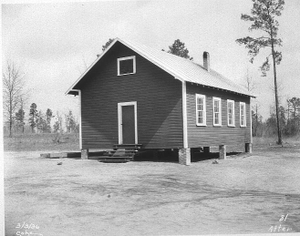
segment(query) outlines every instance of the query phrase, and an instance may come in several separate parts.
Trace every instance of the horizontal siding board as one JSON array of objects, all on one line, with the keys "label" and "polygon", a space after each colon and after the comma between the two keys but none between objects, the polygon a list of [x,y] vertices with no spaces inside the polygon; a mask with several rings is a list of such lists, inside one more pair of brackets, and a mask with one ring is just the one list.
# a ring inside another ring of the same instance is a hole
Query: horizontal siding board
[{"label": "horizontal siding board", "polygon": [[[135,53],[126,47],[116,44],[89,73],[87,78],[80,85],[82,100],[82,141],[83,148],[111,148],[113,144],[118,143],[118,122],[117,105],[121,102],[126,102],[137,101],[138,137],[139,143],[144,145],[145,148],[173,148],[182,146],[182,119],[181,82],[177,80],[145,59]],[[117,76],[117,58],[136,55],[136,75]]]},{"label": "horizontal siding board", "polygon": [[[190,147],[208,146],[227,145],[237,145],[241,143],[246,143],[250,142],[250,122],[249,118],[250,112],[250,106],[249,104],[250,98],[245,96],[240,96],[236,94],[224,92],[224,91],[209,88],[188,83],[187,86],[187,111],[188,133],[188,142]],[[206,95],[206,126],[196,126],[196,104],[195,95],[196,93]],[[213,97],[217,97],[221,98],[222,127],[213,126]],[[235,100],[235,127],[229,127],[227,124],[227,99]],[[246,117],[247,127],[240,127],[239,114],[240,114],[239,107],[239,102],[246,102]]]}]

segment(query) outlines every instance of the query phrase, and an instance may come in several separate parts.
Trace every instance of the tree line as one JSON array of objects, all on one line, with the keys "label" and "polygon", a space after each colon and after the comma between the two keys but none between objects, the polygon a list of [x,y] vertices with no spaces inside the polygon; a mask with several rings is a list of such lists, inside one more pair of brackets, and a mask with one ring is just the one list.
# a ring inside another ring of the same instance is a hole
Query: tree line
[{"label": "tree line", "polygon": [[[249,30],[250,32],[255,30],[260,33],[258,37],[252,37],[248,36],[237,39],[237,43],[245,46],[250,57],[250,62],[253,63],[254,59],[264,49],[268,49],[264,52],[269,52],[261,67],[262,76],[266,76],[267,72],[272,68],[273,74],[275,103],[269,118],[264,123],[256,108],[253,112],[253,136],[269,135],[277,135],[277,143],[282,145],[282,134],[289,136],[299,134],[299,98],[294,97],[287,100],[287,107],[283,107],[279,102],[279,98],[277,82],[277,75],[276,70],[282,59],[282,53],[278,51],[278,47],[282,46],[282,40],[278,37],[279,25],[277,18],[281,15],[284,8],[285,0],[252,0],[253,4],[250,14],[242,14],[240,19],[251,23]],[[17,105],[23,104],[22,83],[21,75],[18,69],[12,64],[8,63],[7,70],[3,75],[4,81],[4,109],[6,110],[7,120],[9,126],[10,136],[15,119],[22,128],[24,121],[20,121],[20,117],[24,116],[22,108],[14,116]],[[45,114],[35,111],[36,107],[32,104],[29,114],[29,122],[33,133],[36,130],[40,132],[56,132],[60,129],[59,122],[51,128],[49,125],[52,118],[52,111],[47,109]],[[177,39],[169,48],[167,52],[193,61],[193,59],[189,54],[189,52],[184,43]],[[66,119],[66,125],[68,133],[73,129],[73,121]],[[114,40],[110,38],[107,43],[101,47],[104,52]]]},{"label": "tree line", "polygon": [[[11,138],[14,132],[25,133],[26,122],[27,123],[32,133],[56,133],[65,131],[70,133],[79,131],[79,125],[74,116],[72,111],[70,109],[67,114],[61,115],[57,112],[56,116],[53,115],[53,111],[49,108],[44,112],[37,109],[37,104],[33,103],[30,105],[28,113],[29,118],[24,117],[26,113],[24,107],[28,100],[30,92],[25,89],[25,83],[24,74],[18,65],[13,60],[7,60],[3,70],[2,79],[3,77],[3,111],[4,131],[7,130]],[[52,119],[55,118],[55,121]]]},{"label": "tree line", "polygon": [[[294,97],[286,100],[287,104],[285,108],[283,105],[279,106],[279,113],[280,131],[284,136],[289,137],[300,135],[300,98]],[[270,117],[265,121],[263,121],[263,117],[259,114],[257,106],[252,110],[252,131],[253,136],[261,137],[264,136],[271,137],[276,136],[278,131],[277,128],[277,119],[275,109],[274,107],[271,107]]]},{"label": "tree line", "polygon": [[[25,131],[26,123],[31,133],[63,133],[61,132],[75,133],[79,132],[79,123],[77,122],[73,113],[70,109],[67,114],[60,115],[58,111],[55,116],[50,108],[47,108],[45,112],[37,109],[37,103],[32,103],[29,108],[28,113],[28,120],[25,116],[25,111],[23,107],[20,107],[16,113],[12,116],[12,120],[6,121],[6,126],[11,137],[13,132],[24,133]],[[7,125],[11,123],[13,125]]]}]

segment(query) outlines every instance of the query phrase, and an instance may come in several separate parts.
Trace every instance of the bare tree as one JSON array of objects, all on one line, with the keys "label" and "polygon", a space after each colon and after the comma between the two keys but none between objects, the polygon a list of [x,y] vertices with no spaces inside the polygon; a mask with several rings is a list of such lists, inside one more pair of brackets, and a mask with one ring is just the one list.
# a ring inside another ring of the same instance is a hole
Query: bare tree
[{"label": "bare tree", "polygon": [[12,137],[12,129],[14,121],[14,116],[17,109],[19,105],[23,105],[22,103],[25,96],[24,85],[25,85],[24,76],[20,68],[13,61],[9,60],[7,60],[5,67],[4,69],[3,67],[3,102],[4,116],[9,124],[9,136]]},{"label": "bare tree", "polygon": [[245,77],[244,78],[244,87],[246,87],[247,91],[252,92],[256,89],[256,83],[254,81],[253,77],[249,74],[249,70],[247,68],[247,72]]},{"label": "bare tree", "polygon": [[78,131],[77,126],[77,124],[74,116],[71,110],[69,110],[69,112],[66,116],[65,114],[65,119],[67,131],[69,133],[77,132]]},{"label": "bare tree", "polygon": [[62,133],[63,131],[62,125],[63,121],[63,119],[61,115],[60,115],[58,111],[57,110],[56,116],[56,120],[53,126],[53,129],[54,133]]},{"label": "bare tree", "polygon": [[[257,100],[254,105],[252,102],[253,98],[249,98],[251,99],[252,107],[251,105],[252,123],[252,134],[253,136],[257,136],[257,130],[260,125],[261,125],[262,121],[262,117],[258,112],[258,105]],[[244,82],[243,86],[246,88],[249,93],[254,91],[256,88],[256,84],[254,81],[253,77],[249,74],[249,70],[247,68],[247,72],[243,82]]]},{"label": "bare tree", "polygon": [[88,66],[88,64],[84,55],[82,54],[81,58],[82,56],[82,65],[78,66],[77,65],[77,69],[80,75],[81,75],[87,70]]}]

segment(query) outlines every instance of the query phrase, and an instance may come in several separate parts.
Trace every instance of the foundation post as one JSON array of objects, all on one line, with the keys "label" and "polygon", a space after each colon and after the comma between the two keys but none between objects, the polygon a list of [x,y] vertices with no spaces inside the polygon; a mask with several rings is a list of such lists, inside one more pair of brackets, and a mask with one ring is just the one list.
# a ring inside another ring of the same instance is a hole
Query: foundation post
[{"label": "foundation post", "polygon": [[186,165],[190,165],[191,163],[191,149],[189,148],[182,148],[178,150],[179,154],[179,164]]},{"label": "foundation post", "polygon": [[248,153],[252,153],[252,143],[245,143],[245,152]]},{"label": "foundation post", "polygon": [[226,159],[226,145],[219,145],[219,159]]},{"label": "foundation post", "polygon": [[81,149],[81,159],[89,159],[89,149]]}]

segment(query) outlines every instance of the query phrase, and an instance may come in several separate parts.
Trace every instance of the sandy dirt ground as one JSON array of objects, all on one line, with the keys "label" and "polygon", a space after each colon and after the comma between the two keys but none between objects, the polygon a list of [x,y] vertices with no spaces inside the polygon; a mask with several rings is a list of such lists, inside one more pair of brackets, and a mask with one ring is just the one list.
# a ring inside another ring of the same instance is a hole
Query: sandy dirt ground
[{"label": "sandy dirt ground", "polygon": [[[91,235],[181,235],[255,233],[268,233],[277,231],[300,232],[300,146],[285,148],[275,148],[255,153],[249,157],[241,156],[224,160],[219,160],[219,164],[212,164],[212,159],[193,163],[189,167],[170,162],[154,162],[102,163],[95,160],[66,159],[58,160],[39,158],[40,152],[5,152],[5,213],[6,235],[25,235],[31,231],[31,235],[60,236],[70,235],[74,236]],[[62,161],[62,165],[57,165],[58,161]]]}]

